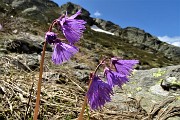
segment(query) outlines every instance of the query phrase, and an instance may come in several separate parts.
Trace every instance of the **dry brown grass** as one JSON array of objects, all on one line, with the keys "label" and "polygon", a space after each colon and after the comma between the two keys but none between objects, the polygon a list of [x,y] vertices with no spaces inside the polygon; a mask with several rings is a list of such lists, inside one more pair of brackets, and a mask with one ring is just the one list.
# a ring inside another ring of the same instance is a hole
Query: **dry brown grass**
[{"label": "dry brown grass", "polygon": [[[38,118],[41,120],[63,120],[61,119],[67,120],[76,119],[79,113],[81,108],[81,104],[83,100],[86,89],[86,85],[79,82],[69,73],[71,72],[66,70],[52,71],[55,73],[60,73],[64,75],[58,78],[47,79],[43,79],[42,89],[41,96],[40,110]],[[33,111],[35,103],[36,96],[36,92],[38,76],[38,72],[32,72],[28,73],[24,71],[17,71],[12,69],[10,72],[6,73],[0,75],[0,118],[6,120],[16,119],[17,120],[31,120],[33,116]],[[139,119],[147,120],[151,120],[155,118],[158,120],[164,120],[172,116],[180,115],[180,106],[172,106],[169,104],[176,100],[175,98],[171,98],[164,101],[160,104],[154,107],[148,112],[143,109],[140,104],[141,100],[137,100],[133,98],[129,98],[131,99],[125,103],[124,102],[125,106],[129,108],[129,111],[120,111],[113,107],[110,108],[105,106],[102,110],[96,111],[89,111],[89,113],[86,112],[84,117],[85,119],[96,120],[141,120]],[[131,111],[132,108],[135,111]]]}]

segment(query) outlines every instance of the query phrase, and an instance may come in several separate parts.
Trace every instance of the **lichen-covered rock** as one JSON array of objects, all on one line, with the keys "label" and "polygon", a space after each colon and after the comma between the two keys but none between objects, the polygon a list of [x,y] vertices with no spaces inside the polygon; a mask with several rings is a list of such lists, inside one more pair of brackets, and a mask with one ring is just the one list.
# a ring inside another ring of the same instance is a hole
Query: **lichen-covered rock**
[{"label": "lichen-covered rock", "polygon": [[[178,106],[180,103],[180,98],[179,100],[180,92],[180,86],[178,86],[180,82],[180,72],[178,72],[180,68],[180,65],[176,65],[178,66],[170,66],[162,68],[155,68],[148,70],[140,70],[134,71],[133,75],[130,78],[130,82],[123,86],[123,90],[116,88],[115,91],[116,91],[114,97],[113,95],[112,105],[111,103],[107,104],[111,106],[114,105],[115,105],[122,109],[123,106],[119,106],[117,103],[117,99],[120,99],[121,97],[121,101],[123,101],[127,99],[128,97],[132,97],[137,99],[141,99],[141,101],[140,103],[143,108],[144,109],[148,112],[150,112],[150,109],[153,108],[153,105],[158,104],[159,104],[165,100],[166,99],[174,97],[178,99],[170,104],[173,108],[173,106],[178,107]],[[166,85],[164,82],[163,85],[165,85],[170,88],[168,90],[163,88],[162,83],[162,81],[166,81]],[[173,85],[175,84],[177,85],[173,87],[177,87],[176,89],[174,88],[172,90],[172,85]],[[176,120],[180,119],[179,116]],[[165,107],[167,106],[162,106]]]}]

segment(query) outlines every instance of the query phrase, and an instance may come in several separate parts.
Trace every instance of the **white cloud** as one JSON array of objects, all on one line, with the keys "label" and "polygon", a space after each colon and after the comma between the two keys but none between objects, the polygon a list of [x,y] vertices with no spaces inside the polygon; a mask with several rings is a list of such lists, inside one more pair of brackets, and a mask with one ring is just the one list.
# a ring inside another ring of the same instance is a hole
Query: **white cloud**
[{"label": "white cloud", "polygon": [[102,15],[101,14],[99,11],[96,11],[94,14],[94,16],[98,17]]},{"label": "white cloud", "polygon": [[158,38],[162,41],[166,42],[175,46],[179,46],[180,48],[180,36],[171,37],[167,36],[159,36]]}]

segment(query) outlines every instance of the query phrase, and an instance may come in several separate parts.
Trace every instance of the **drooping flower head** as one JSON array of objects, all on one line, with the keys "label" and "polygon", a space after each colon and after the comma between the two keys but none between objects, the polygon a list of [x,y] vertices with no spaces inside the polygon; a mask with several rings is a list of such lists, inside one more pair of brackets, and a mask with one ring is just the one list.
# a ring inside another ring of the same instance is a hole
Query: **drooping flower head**
[{"label": "drooping flower head", "polygon": [[[67,16],[67,12],[66,15],[63,15],[57,19],[53,21],[53,22],[50,27],[48,32],[46,32],[45,38],[47,43],[49,44],[53,44],[54,46],[54,50],[52,56],[52,61],[56,64],[60,64],[70,59],[78,50],[73,44],[79,40],[83,33],[85,29],[85,23],[87,23],[83,20],[79,20],[75,19],[77,16],[81,14],[81,10],[78,11],[78,12],[70,17]],[[60,38],[57,38],[57,34],[53,32],[51,32],[52,30],[52,28],[56,23],[60,29],[63,33],[66,38],[70,44],[66,44],[62,42]]]},{"label": "drooping flower head", "polygon": [[61,42],[57,43],[56,42],[52,56],[52,61],[56,64],[60,64],[69,60],[74,54],[78,52],[78,49],[74,46],[69,45]]},{"label": "drooping flower head", "polygon": [[55,42],[57,38],[57,35],[53,32],[48,31],[47,33],[46,31],[45,37],[46,41],[50,44],[56,43]]},{"label": "drooping flower head", "polygon": [[[104,106],[106,102],[110,102],[111,98],[111,95],[113,95],[113,87],[117,85],[118,86],[121,88],[123,87],[121,86],[127,82],[128,82],[128,77],[133,69],[133,66],[139,62],[138,60],[120,60],[117,58],[111,58],[110,63],[110,65],[108,65],[106,61],[107,59],[108,58],[104,58],[101,62],[96,68],[94,74],[90,74],[90,77],[92,81],[90,85],[89,89],[87,93],[88,102],[92,110],[95,110]],[[100,66],[106,67],[104,69],[104,73],[106,80],[107,81],[102,81],[98,75],[96,75],[96,73]],[[113,65],[115,66],[112,68],[106,66],[110,66]],[[115,68],[115,71],[112,70]]]},{"label": "drooping flower head", "polygon": [[61,17],[58,19],[57,20],[59,23],[61,29],[64,35],[69,42],[69,43],[73,44],[78,41],[81,37],[85,29],[85,23],[87,23],[83,20],[74,19],[77,17],[77,16],[81,14],[81,10],[78,11],[78,12],[70,17],[67,16],[67,11],[66,14],[64,17]]},{"label": "drooping flower head", "polygon": [[111,58],[111,62],[115,67],[116,71],[122,74],[123,75],[129,76],[132,71],[134,66],[140,62],[137,60],[119,60],[116,58]]},{"label": "drooping flower head", "polygon": [[88,101],[89,104],[92,110],[95,110],[99,108],[103,107],[106,102],[110,102],[111,101],[111,97],[109,96],[113,95],[113,93],[112,89],[109,84],[106,84],[108,83],[102,81],[99,77],[95,75],[96,76],[93,76],[91,85],[87,93]]},{"label": "drooping flower head", "polygon": [[45,36],[46,40],[49,44],[54,44],[54,49],[52,55],[52,61],[56,64],[60,64],[64,62],[69,60],[74,54],[78,52],[78,50],[75,46],[66,44],[62,42],[61,41],[54,32],[47,32]]},{"label": "drooping flower head", "polygon": [[113,71],[109,68],[105,67],[104,72],[105,75],[108,83],[112,88],[116,85],[118,85],[121,89],[122,87],[122,85],[126,83],[128,80],[127,76],[117,72]]}]

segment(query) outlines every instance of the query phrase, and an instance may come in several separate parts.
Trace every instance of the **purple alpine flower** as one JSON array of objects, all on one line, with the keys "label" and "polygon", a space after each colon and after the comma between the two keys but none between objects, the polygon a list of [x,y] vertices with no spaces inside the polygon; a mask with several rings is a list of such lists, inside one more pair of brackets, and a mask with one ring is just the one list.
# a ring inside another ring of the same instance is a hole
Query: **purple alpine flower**
[{"label": "purple alpine flower", "polygon": [[54,51],[53,52],[52,57],[52,61],[56,64],[60,64],[64,62],[69,60],[74,54],[78,52],[78,49],[74,46],[69,45],[61,42],[57,43],[55,43]]},{"label": "purple alpine flower", "polygon": [[73,44],[78,41],[81,37],[85,29],[85,24],[87,23],[83,20],[74,19],[77,17],[77,16],[81,14],[81,10],[78,11],[78,12],[70,17],[67,16],[67,12],[66,15],[64,17],[60,17],[58,20],[59,24],[60,22],[60,27],[64,35],[69,42],[69,43]]},{"label": "purple alpine flower", "polygon": [[93,110],[103,107],[106,102],[110,102],[111,100],[110,94],[111,95],[113,95],[113,91],[109,84],[106,83],[101,80],[98,76],[94,76],[92,80],[91,86],[90,87],[87,93],[88,101],[89,104],[92,110]]},{"label": "purple alpine flower", "polygon": [[55,43],[56,39],[57,39],[57,35],[53,32],[47,31],[49,32],[46,32],[45,38],[47,42],[47,43],[51,44]]},{"label": "purple alpine flower", "polygon": [[139,63],[139,60],[119,60],[116,58],[111,58],[111,61],[112,63],[115,67],[116,71],[124,75],[129,76],[132,71],[134,66]]},{"label": "purple alpine flower", "polygon": [[118,85],[121,89],[122,87],[122,85],[127,82],[128,82],[128,80],[127,76],[117,72],[113,71],[106,67],[104,70],[104,73],[106,77],[108,83],[111,87],[115,87],[113,86]]}]

